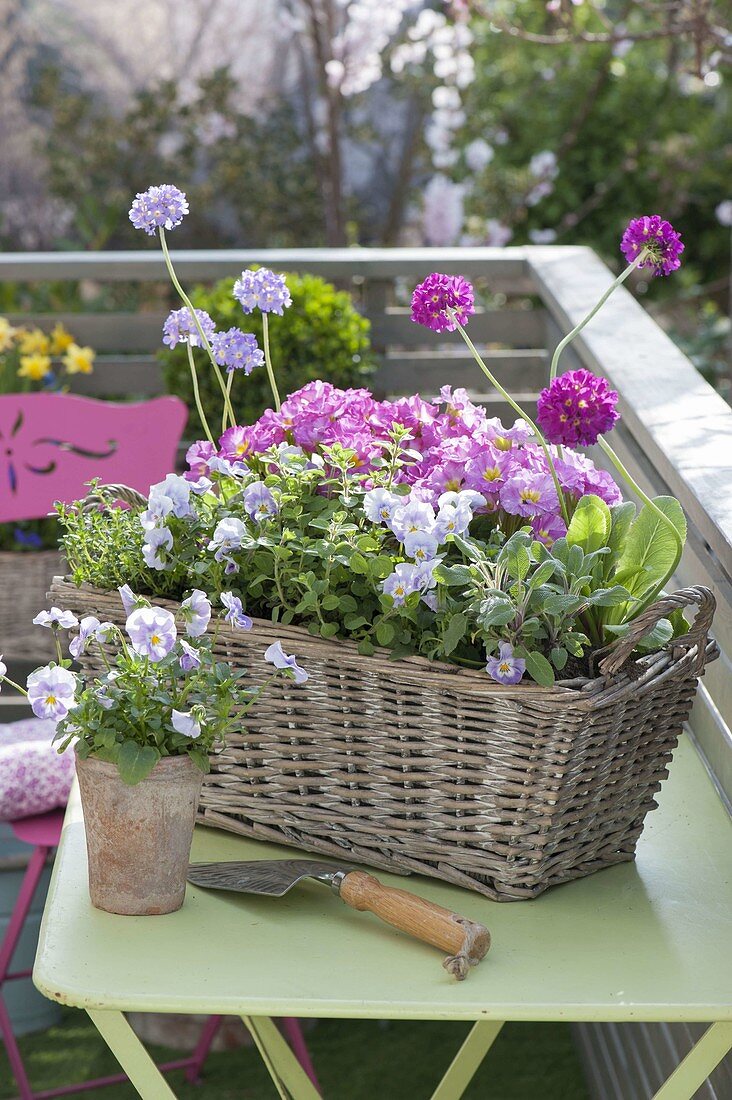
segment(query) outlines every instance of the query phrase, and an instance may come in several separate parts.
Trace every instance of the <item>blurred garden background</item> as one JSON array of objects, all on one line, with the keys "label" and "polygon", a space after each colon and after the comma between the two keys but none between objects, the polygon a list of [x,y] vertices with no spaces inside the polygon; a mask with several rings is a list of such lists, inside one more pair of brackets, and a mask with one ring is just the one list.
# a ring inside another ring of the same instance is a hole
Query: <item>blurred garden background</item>
[{"label": "blurred garden background", "polygon": [[[178,248],[421,245],[591,244],[615,270],[619,265],[618,238],[631,216],[657,209],[681,230],[688,247],[680,276],[654,292],[652,309],[709,379],[729,393],[729,276],[732,215],[729,8],[709,0],[452,0],[389,0],[97,0],[2,0],[0,30],[3,94],[0,109],[0,243],[5,250],[140,248],[127,216],[131,195],[153,182],[172,181],[188,194],[192,212],[175,238]],[[0,310],[20,309],[19,290],[4,285]],[[34,306],[60,307],[48,285]],[[641,297],[648,287],[640,277],[633,288]]]}]

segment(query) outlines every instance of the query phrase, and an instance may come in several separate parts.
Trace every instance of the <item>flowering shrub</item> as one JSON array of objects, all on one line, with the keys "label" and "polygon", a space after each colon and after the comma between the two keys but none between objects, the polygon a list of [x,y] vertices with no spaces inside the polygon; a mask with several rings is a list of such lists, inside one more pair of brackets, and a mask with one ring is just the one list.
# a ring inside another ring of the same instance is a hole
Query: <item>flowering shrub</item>
[{"label": "flowering shrub", "polygon": [[[133,786],[147,776],[161,757],[187,755],[204,772],[209,771],[209,755],[278,674],[287,675],[301,684],[308,676],[277,642],[263,656],[276,668],[271,678],[261,688],[244,688],[239,681],[243,674],[216,660],[213,652],[218,631],[207,634],[213,606],[201,590],[194,590],[179,608],[185,636],[180,635],[175,615],[135,595],[127,584],[119,589],[127,617],[124,631],[91,615],[78,620],[72,613],[55,608],[39,613],[33,623],[53,630],[59,660],[29,674],[25,690],[7,677],[7,669],[0,656],[0,686],[6,681],[26,695],[36,717],[55,721],[60,752],[73,744],[81,759],[93,753],[96,758],[115,764],[123,781]],[[60,630],[78,631],[68,647],[71,657],[78,659],[92,646],[98,650],[107,672],[82,686],[68,658],[64,658],[59,637]],[[239,599],[229,592],[220,599],[228,611],[218,622],[225,620],[238,629],[251,629],[251,620],[243,615]]]},{"label": "flowering shrub", "polygon": [[[186,307],[170,316],[165,337],[185,344],[196,396],[198,372],[193,350],[204,348],[225,400],[218,440],[202,415],[208,438],[193,444],[187,455],[189,471],[152,486],[145,510],[108,525],[125,537],[128,581],[140,590],[180,593],[194,585],[224,600],[234,625],[250,624],[249,614],[304,625],[314,636],[354,638],[363,656],[387,646],[395,657],[416,653],[482,668],[498,683],[516,683],[527,673],[541,685],[589,668],[588,653],[627,631],[629,622],[657,596],[679,562],[686,525],[679,504],[669,497],[650,500],[632,480],[604,436],[617,422],[617,393],[587,370],[558,375],[561,352],[634,268],[650,263],[658,275],[678,261],[679,237],[660,219],[638,219],[628,230],[647,238],[601,301],[556,348],[548,386],[540,396],[538,426],[497,381],[465,331],[474,310],[472,287],[464,278],[433,273],[414,290],[412,320],[436,331],[458,331],[491,384],[502,394],[518,418],[509,428],[472,403],[465,391],[444,386],[435,402],[415,396],[380,403],[365,389],[341,389],[317,379],[280,401],[269,341],[270,314],[278,321],[291,302],[284,278],[270,271],[244,272],[232,290],[245,315],[261,313],[263,356],[274,405],[250,425],[237,425],[231,404],[232,368],[225,383],[214,347],[219,339],[208,313],[193,308],[174,273],[160,221],[166,211],[152,211],[172,280]],[[74,509],[62,513],[67,530],[65,549],[76,578],[109,585],[95,564],[100,520]],[[644,503],[638,515],[611,476],[568,445],[596,443]],[[662,622],[644,644],[656,647],[684,628],[682,620]]]},{"label": "flowering shrub", "polygon": [[61,324],[57,324],[49,335],[38,328],[13,327],[5,317],[0,317],[0,393],[26,392],[32,390],[58,391],[64,389],[66,381],[75,374],[90,374],[93,370],[95,354],[92,348],[79,346],[72,335]]}]

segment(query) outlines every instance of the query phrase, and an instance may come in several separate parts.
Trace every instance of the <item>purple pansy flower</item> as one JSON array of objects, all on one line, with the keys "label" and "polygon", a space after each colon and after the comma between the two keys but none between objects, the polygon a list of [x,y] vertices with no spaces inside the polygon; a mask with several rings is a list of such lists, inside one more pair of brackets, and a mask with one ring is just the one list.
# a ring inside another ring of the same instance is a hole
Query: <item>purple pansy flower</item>
[{"label": "purple pansy flower", "polygon": [[414,498],[394,511],[389,526],[401,543],[410,534],[426,532],[431,532],[435,523],[435,513],[432,505]]},{"label": "purple pansy flower", "polygon": [[188,643],[185,639],[180,639],[180,645],[182,650],[182,654],[179,660],[179,663],[182,670],[188,672],[199,668],[201,664],[200,652]]},{"label": "purple pansy flower", "polygon": [[244,312],[248,314],[257,308],[264,312],[273,312],[282,317],[284,308],[289,307],[292,301],[284,276],[277,274],[266,268],[260,268],[256,271],[249,269],[243,271],[240,278],[234,284],[233,295],[239,302]]},{"label": "purple pansy flower", "polygon": [[170,230],[180,225],[189,208],[185,194],[173,185],[165,184],[150,187],[144,193],[137,193],[129,212],[129,217],[135,229],[142,229],[149,235],[154,235],[157,229],[162,228]]},{"label": "purple pansy flower", "polygon": [[544,472],[526,469],[517,473],[501,488],[499,497],[501,506],[508,514],[530,517],[539,514],[553,513],[558,510],[559,504],[554,484],[550,475]]},{"label": "purple pansy flower", "polygon": [[393,599],[394,606],[400,606],[404,604],[407,596],[419,590],[421,586],[421,576],[418,566],[407,563],[396,564],[394,571],[382,583],[382,591]]},{"label": "purple pansy flower", "polygon": [[215,551],[214,557],[216,561],[232,562],[231,553],[239,549],[247,532],[245,524],[236,517],[226,517],[220,520],[215,529],[211,540],[208,545],[208,549]]},{"label": "purple pansy flower", "polygon": [[514,657],[512,644],[502,641],[499,648],[499,656],[488,657],[486,671],[497,682],[506,685],[513,685],[520,681],[525,671],[525,660]]},{"label": "purple pansy flower", "polygon": [[256,522],[260,522],[277,514],[278,506],[270,489],[262,481],[254,481],[244,489],[242,496],[244,507],[248,515]]},{"label": "purple pansy flower", "polygon": [[364,493],[363,508],[364,512],[368,519],[375,523],[389,523],[394,515],[395,510],[405,505],[405,498],[382,488],[376,488]]},{"label": "purple pansy flower", "polygon": [[214,334],[211,343],[214,357],[219,365],[226,367],[227,373],[242,369],[248,377],[256,367],[264,365],[264,354],[257,344],[256,338],[253,334],[244,332],[238,328],[233,327],[226,331]]},{"label": "purple pansy flower", "polygon": [[[69,645],[69,652],[75,659],[84,653],[89,642],[96,634],[97,629],[102,625],[99,619],[94,616],[89,615],[82,618],[79,625],[79,632],[76,638],[72,639]],[[105,624],[106,627],[111,624]]]},{"label": "purple pansy flower", "polygon": [[170,473],[163,481],[150,486],[148,508],[159,510],[163,515],[172,514],[179,518],[185,518],[191,514],[190,500],[191,484],[182,476]]},{"label": "purple pansy flower", "polygon": [[76,704],[75,695],[77,683],[75,675],[62,667],[50,665],[33,671],[27,679],[28,700],[36,717],[60,722]]},{"label": "purple pansy flower", "polygon": [[596,443],[599,436],[610,431],[620,417],[616,409],[618,394],[611,389],[606,379],[598,377],[582,367],[554,378],[549,387],[541,391],[537,403],[537,422],[548,440],[554,444],[570,446],[579,444],[587,446]]},{"label": "purple pansy flower", "polygon": [[416,564],[420,564],[433,559],[437,553],[439,542],[435,534],[431,532],[415,532],[407,535],[404,541],[404,551],[406,556],[412,558]]},{"label": "purple pansy flower", "polygon": [[38,625],[52,629],[58,628],[65,629],[70,629],[79,625],[79,620],[72,612],[63,610],[53,606],[50,611],[43,610],[36,615],[32,620],[33,624]]},{"label": "purple pansy flower", "polygon": [[203,591],[196,589],[181,603],[181,614],[185,624],[185,630],[189,637],[199,637],[204,634],[208,626],[212,612],[211,604]]},{"label": "purple pansy flower", "polygon": [[265,652],[265,660],[271,663],[278,669],[290,669],[294,679],[297,684],[303,684],[309,677],[308,673],[302,668],[297,663],[296,657],[284,654],[281,641],[276,641],[269,646]]},{"label": "purple pansy flower", "polygon": [[[205,346],[200,333],[188,306],[179,309],[171,311],[163,326],[163,343],[168,345],[171,349],[182,343],[188,343],[193,347]],[[210,344],[215,332],[215,324],[207,312],[200,309],[195,309],[195,313],[205,337]]]},{"label": "purple pansy flower", "polygon": [[135,610],[127,619],[125,629],[136,652],[156,663],[164,659],[174,646],[178,634],[174,616],[169,612],[159,607],[146,607]]},{"label": "purple pansy flower", "polygon": [[680,267],[680,256],[685,247],[678,233],[669,222],[656,215],[650,215],[631,220],[623,235],[620,248],[629,264],[634,262],[642,251],[647,254],[638,267],[651,269],[654,276],[666,276]]},{"label": "purple pansy flower", "polygon": [[197,738],[201,732],[201,726],[191,712],[183,712],[173,709],[171,721],[174,729],[179,733],[192,739]]},{"label": "purple pansy flower", "polygon": [[240,598],[229,592],[225,592],[221,594],[221,603],[227,610],[224,619],[236,629],[251,630],[253,625],[252,619],[244,613],[242,602]]},{"label": "purple pansy flower", "polygon": [[566,525],[561,517],[556,515],[547,515],[545,516],[537,516],[531,522],[531,528],[536,539],[547,546],[551,546],[557,539],[562,538],[566,535]]},{"label": "purple pansy flower", "polygon": [[208,464],[210,460],[216,453],[216,449],[213,443],[207,440],[199,440],[190,445],[186,453],[186,461],[189,467],[189,472],[185,475],[188,480],[196,480],[204,477],[208,472]]},{"label": "purple pansy flower", "polygon": [[429,328],[436,332],[454,331],[456,327],[455,320],[465,326],[469,316],[475,312],[473,287],[464,277],[432,273],[414,289],[412,300],[412,321]]}]

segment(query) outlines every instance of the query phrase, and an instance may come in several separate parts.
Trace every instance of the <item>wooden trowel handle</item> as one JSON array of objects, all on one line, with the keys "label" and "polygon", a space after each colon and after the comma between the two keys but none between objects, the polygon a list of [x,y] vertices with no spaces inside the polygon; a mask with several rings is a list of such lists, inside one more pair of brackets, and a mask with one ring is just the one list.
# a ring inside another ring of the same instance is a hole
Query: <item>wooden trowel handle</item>
[{"label": "wooden trowel handle", "polygon": [[450,954],[443,964],[459,981],[466,977],[470,966],[476,965],[486,954],[490,946],[490,934],[483,925],[473,922],[418,896],[402,890],[385,886],[376,878],[365,872],[353,871],[346,874],[340,885],[339,894],[346,904],[359,911],[369,911],[387,923]]}]

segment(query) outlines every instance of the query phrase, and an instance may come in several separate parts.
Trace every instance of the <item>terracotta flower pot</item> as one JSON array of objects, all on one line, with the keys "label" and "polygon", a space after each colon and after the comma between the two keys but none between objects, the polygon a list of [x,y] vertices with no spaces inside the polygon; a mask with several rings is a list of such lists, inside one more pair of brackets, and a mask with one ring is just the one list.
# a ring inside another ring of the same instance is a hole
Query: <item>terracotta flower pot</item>
[{"label": "terracotta flower pot", "polygon": [[176,911],[183,903],[194,821],[202,786],[203,774],[186,755],[161,759],[148,777],[134,786],[128,786],[120,779],[116,766],[92,757],[76,760],[86,832],[91,903],[99,909],[122,915],[156,915]]}]

